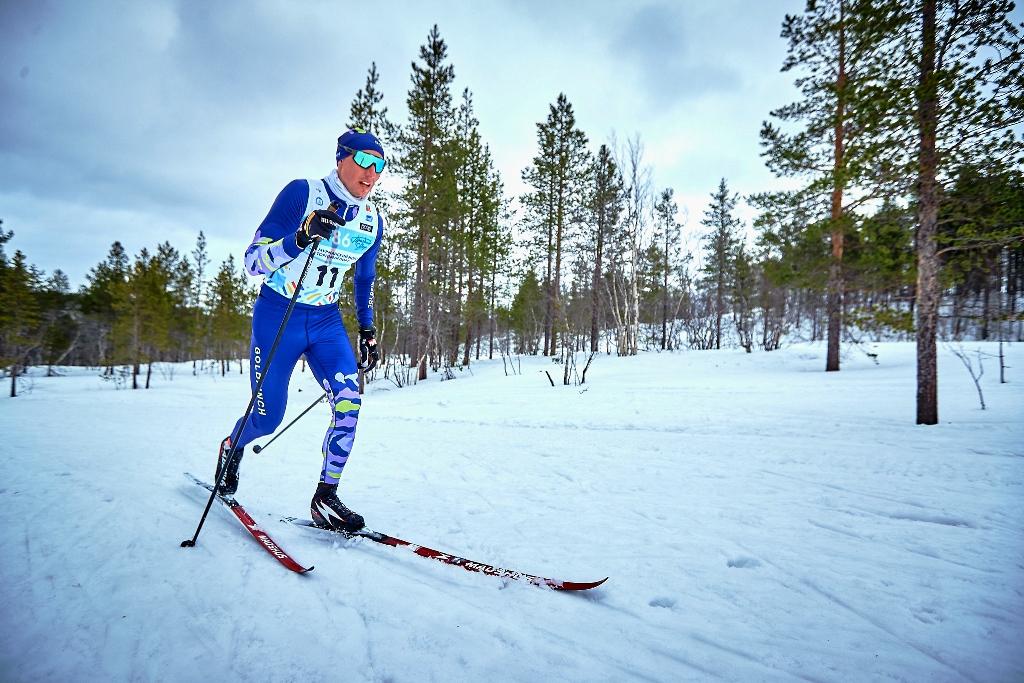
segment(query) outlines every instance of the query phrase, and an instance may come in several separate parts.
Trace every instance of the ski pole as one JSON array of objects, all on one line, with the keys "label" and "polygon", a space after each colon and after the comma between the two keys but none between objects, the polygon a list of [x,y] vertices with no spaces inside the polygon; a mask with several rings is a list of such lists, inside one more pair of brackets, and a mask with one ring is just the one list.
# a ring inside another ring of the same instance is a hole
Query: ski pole
[{"label": "ski pole", "polygon": [[[252,411],[263,384],[268,374],[274,356],[278,347],[302,286],[303,281],[320,241],[320,237],[315,237],[312,242],[312,248],[296,284],[295,290],[289,302],[273,345],[268,356],[264,372],[260,377],[252,392],[251,398],[243,418],[239,423],[231,439],[231,448],[223,464],[230,462],[236,451],[238,439]],[[191,539],[187,539],[181,542],[181,547],[194,547],[219,488],[222,472],[222,463],[219,457],[213,488],[194,535]],[[341,206],[333,201],[329,208],[334,211]],[[339,217],[343,225],[345,221],[344,217]]]},{"label": "ski pole", "polygon": [[311,404],[298,416],[288,424],[285,428],[281,430],[264,446],[256,445],[253,446],[253,453],[259,453],[271,444],[300,419],[313,408],[327,398],[327,394],[323,394]]}]

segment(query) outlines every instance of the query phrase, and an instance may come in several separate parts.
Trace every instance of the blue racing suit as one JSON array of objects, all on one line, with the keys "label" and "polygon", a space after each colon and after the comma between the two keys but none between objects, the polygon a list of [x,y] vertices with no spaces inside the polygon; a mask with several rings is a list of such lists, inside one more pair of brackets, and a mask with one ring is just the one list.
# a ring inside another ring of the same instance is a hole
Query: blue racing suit
[{"label": "blue racing suit", "polygon": [[[354,290],[357,318],[361,328],[373,325],[372,295],[376,258],[385,227],[384,219],[372,201],[352,197],[333,171],[322,180],[294,180],[280,192],[246,252],[245,265],[249,275],[264,275],[264,283],[254,306],[250,355],[250,381],[253,389],[264,371],[266,375],[252,412],[239,437],[238,449],[259,437],[272,433],[283,422],[290,376],[300,356],[305,355],[315,379],[329,397],[333,415],[323,443],[323,462],[320,481],[336,485],[352,449],[360,404],[356,361],[337,304],[344,273],[354,264]],[[305,217],[313,210],[327,208],[332,201],[345,203],[337,212],[347,220],[346,226],[335,231],[330,240],[323,239],[314,254],[312,244],[303,250],[296,245],[295,234]],[[310,258],[311,262],[269,370],[263,369],[302,269]]]}]

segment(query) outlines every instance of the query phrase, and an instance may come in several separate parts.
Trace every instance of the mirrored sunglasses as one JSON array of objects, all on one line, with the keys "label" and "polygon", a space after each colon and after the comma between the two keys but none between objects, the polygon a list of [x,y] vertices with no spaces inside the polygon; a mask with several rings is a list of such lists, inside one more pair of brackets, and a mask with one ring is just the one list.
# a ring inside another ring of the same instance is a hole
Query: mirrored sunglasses
[{"label": "mirrored sunglasses", "polygon": [[377,173],[382,173],[385,167],[386,163],[384,159],[360,150],[354,150],[347,147],[342,147],[352,155],[354,162],[359,166],[363,168],[368,168],[373,165]]}]

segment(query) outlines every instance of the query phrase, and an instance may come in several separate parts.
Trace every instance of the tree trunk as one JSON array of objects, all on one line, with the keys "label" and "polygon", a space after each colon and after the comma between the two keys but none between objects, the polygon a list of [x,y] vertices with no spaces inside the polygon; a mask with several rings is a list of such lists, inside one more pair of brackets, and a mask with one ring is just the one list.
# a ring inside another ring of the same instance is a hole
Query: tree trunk
[{"label": "tree trunk", "polygon": [[551,349],[551,340],[553,324],[553,297],[552,284],[553,226],[551,219],[553,208],[549,192],[549,200],[548,204],[549,208],[547,220],[548,221],[547,240],[547,258],[545,280],[545,289],[546,295],[544,329],[544,338],[543,355],[548,356]]},{"label": "tree trunk", "polygon": [[452,320],[452,349],[449,365],[453,367],[457,364],[459,358],[460,340],[462,321],[462,298],[463,276],[462,268],[463,252],[461,245],[456,253],[454,249],[450,257],[451,271],[449,286],[449,309]]},{"label": "tree trunk", "polygon": [[980,332],[980,336],[981,340],[989,340],[990,294],[991,281],[990,276],[986,275],[982,298],[982,326]]},{"label": "tree trunk", "polygon": [[598,225],[595,260],[595,265],[593,273],[592,292],[593,296],[591,326],[591,352],[597,352],[599,343],[600,298],[600,291],[602,264],[604,228],[604,206],[599,207]]},{"label": "tree trunk", "polygon": [[[473,321],[474,323],[473,296],[474,292],[473,287],[474,283],[472,267],[468,265],[466,303],[466,316],[465,320],[466,330],[466,339],[463,357],[463,365],[467,367],[470,363],[470,349],[473,339]],[[479,358],[479,349],[477,352],[477,358]]]},{"label": "tree trunk", "polygon": [[843,282],[841,266],[843,251],[844,226],[842,222],[843,214],[843,183],[842,174],[844,162],[844,116],[845,112],[844,91],[846,82],[845,59],[844,3],[840,2],[840,12],[838,70],[836,84],[836,117],[834,131],[833,188],[831,200],[831,251],[832,259],[829,269],[827,308],[828,323],[826,371],[840,371],[840,346],[842,327],[842,306]]},{"label": "tree trunk", "polygon": [[416,323],[416,341],[414,359],[419,365],[417,378],[424,381],[427,377],[426,359],[429,333],[427,321],[427,290],[429,262],[429,230],[427,226],[422,226],[421,252],[417,261],[417,279],[415,295]]},{"label": "tree trunk", "polygon": [[497,255],[495,257],[494,267],[492,271],[492,276],[491,295],[489,315],[490,326],[489,345],[488,359],[493,359],[494,336],[496,331],[496,327],[494,317],[495,291],[495,281],[497,266]]},{"label": "tree trunk", "polygon": [[670,226],[665,224],[665,235],[664,262],[662,294],[662,326],[661,347],[662,351],[666,349],[667,335],[668,286],[668,278],[670,263],[669,255],[670,243]]},{"label": "tree trunk", "polygon": [[917,312],[917,424],[933,425],[938,423],[937,396],[937,357],[936,340],[939,298],[937,274],[938,258],[936,245],[938,204],[936,181],[936,168],[937,88],[935,66],[936,0],[923,0],[922,15],[922,64],[920,78],[921,84],[918,116],[920,136],[918,189],[918,229],[916,238],[918,255]]},{"label": "tree trunk", "polygon": [[[565,210],[565,172],[564,168],[559,174],[557,200],[556,225],[555,266],[553,286],[552,317],[551,355],[555,355],[558,344],[558,332],[561,315],[560,294],[560,285],[562,246]],[[562,344],[564,347],[567,342],[563,337]]]},{"label": "tree trunk", "polygon": [[638,216],[633,239],[631,285],[631,312],[632,324],[630,334],[631,338],[629,355],[636,355],[638,351],[639,325],[639,291],[638,287],[639,271],[639,253],[640,225]]},{"label": "tree trunk", "polygon": [[[715,349],[721,349],[721,323],[723,315],[724,302],[723,301],[723,291],[724,287],[722,275],[719,273],[716,295],[716,316],[715,339]],[[722,267],[720,263],[720,268]]]}]

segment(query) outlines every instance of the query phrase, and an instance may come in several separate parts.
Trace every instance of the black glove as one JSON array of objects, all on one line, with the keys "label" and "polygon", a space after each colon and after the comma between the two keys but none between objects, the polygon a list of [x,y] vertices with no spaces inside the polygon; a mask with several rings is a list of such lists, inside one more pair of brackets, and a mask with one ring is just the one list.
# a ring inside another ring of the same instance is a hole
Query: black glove
[{"label": "black glove", "polygon": [[358,367],[365,372],[368,372],[376,366],[379,360],[379,356],[376,338],[376,330],[373,325],[368,328],[363,328],[359,330],[360,340],[359,344],[360,354],[360,358]]},{"label": "black glove", "polygon": [[315,210],[308,215],[295,235],[296,244],[301,249],[305,249],[314,238],[330,239],[335,230],[345,225],[346,221],[343,217],[346,206],[341,204],[341,215],[329,210]]}]

